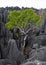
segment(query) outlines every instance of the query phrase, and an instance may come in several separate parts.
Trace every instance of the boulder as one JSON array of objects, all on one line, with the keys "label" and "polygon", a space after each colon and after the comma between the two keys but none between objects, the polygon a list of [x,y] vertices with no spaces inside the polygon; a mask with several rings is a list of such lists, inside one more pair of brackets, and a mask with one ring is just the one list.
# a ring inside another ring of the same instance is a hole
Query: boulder
[{"label": "boulder", "polygon": [[[0,59],[0,65],[17,65],[16,61],[13,63],[13,62],[10,60],[9,59]],[[14,63],[15,63],[15,64]]]},{"label": "boulder", "polygon": [[[24,57],[22,53],[21,55],[21,53],[18,49],[16,43],[17,42],[13,39],[10,39],[8,43],[9,47],[9,51],[7,57],[7,58],[12,60],[12,62],[16,61],[18,65],[22,63],[23,61],[24,63],[25,58]],[[14,64],[13,63],[13,65],[14,65]]]},{"label": "boulder", "polygon": [[37,61],[32,62],[34,61],[30,62],[32,61],[28,61],[20,65],[46,65],[46,62],[42,62],[35,60]]},{"label": "boulder", "polygon": [[[38,48],[43,47],[41,46],[46,46],[46,35],[38,35],[40,36],[36,36],[33,38],[32,45],[33,43],[33,48]],[[37,47],[36,46],[37,44]]]},{"label": "boulder", "polygon": [[34,61],[35,60],[43,61],[46,61],[46,46],[43,47],[35,50],[32,50],[29,54],[29,60],[33,61],[32,60]]},{"label": "boulder", "polygon": [[18,49],[16,43],[17,42],[13,39],[9,39],[7,46],[1,45],[1,59],[4,59],[3,63],[4,61],[5,64],[8,63],[6,64],[10,63],[12,65],[16,65],[16,63],[19,65],[23,62],[24,62],[25,59],[23,55]]}]

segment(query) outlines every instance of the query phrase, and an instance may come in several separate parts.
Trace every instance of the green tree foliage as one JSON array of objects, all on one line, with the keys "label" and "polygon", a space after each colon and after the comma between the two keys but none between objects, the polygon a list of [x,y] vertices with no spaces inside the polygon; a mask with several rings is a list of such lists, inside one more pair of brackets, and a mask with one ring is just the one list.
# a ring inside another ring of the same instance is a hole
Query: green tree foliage
[{"label": "green tree foliage", "polygon": [[21,10],[15,11],[17,10],[11,11],[9,12],[8,17],[9,20],[7,24],[6,22],[6,27],[9,29],[14,29],[12,28],[19,27],[20,28],[30,25],[28,24],[33,25],[38,25],[42,22],[42,18],[39,18],[41,17],[37,14],[35,12],[33,9],[24,9],[26,10]]}]

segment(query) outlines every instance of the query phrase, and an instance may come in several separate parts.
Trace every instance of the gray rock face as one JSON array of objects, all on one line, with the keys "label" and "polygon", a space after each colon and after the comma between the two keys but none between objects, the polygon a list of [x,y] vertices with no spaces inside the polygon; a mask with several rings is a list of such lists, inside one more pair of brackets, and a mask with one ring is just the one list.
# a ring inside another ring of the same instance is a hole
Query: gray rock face
[{"label": "gray rock face", "polygon": [[9,10],[5,9],[3,14],[4,18],[4,22],[3,20],[4,23],[8,22],[8,11]]},{"label": "gray rock face", "polygon": [[[11,41],[10,39],[8,43],[9,45],[9,52],[7,56],[8,59],[12,59],[12,63],[14,61],[16,61],[18,65],[22,63],[25,59],[24,57],[20,52],[17,47],[15,40],[11,39]],[[13,65],[14,65],[14,64],[13,63]]]},{"label": "gray rock face", "polygon": [[[0,38],[5,38],[3,39],[7,38],[6,39],[12,38],[12,34],[11,31],[7,30],[4,23],[0,22]],[[5,39],[5,41],[6,41],[6,40]]]},{"label": "gray rock face", "polygon": [[[8,42],[7,46],[5,47],[6,46],[1,46],[1,52],[3,63],[3,65],[8,64],[12,65],[16,65],[17,62],[17,65],[20,65],[25,59],[23,55],[24,54],[21,54],[17,47],[16,43],[14,39],[10,39]],[[1,59],[0,60],[2,63]]]},{"label": "gray rock face", "polygon": [[41,30],[40,31],[44,33],[45,32],[46,34],[46,14],[44,14],[44,21],[41,26]]},{"label": "gray rock face", "polygon": [[[12,65],[14,64],[10,61],[12,60],[5,59],[0,59],[0,65]],[[15,63],[14,61],[15,65],[17,65],[16,60]]]},{"label": "gray rock face", "polygon": [[30,60],[37,60],[42,61],[46,61],[46,46],[35,50],[32,50],[32,52],[30,52],[29,56]]},{"label": "gray rock face", "polygon": [[[0,59],[4,59],[5,60],[5,59],[10,59],[10,61],[9,62],[12,62],[13,65],[17,65],[15,64],[16,61],[18,63],[18,65],[24,61],[25,58],[24,57],[22,54],[19,52],[18,48],[17,48],[15,40],[13,40],[11,39],[12,38],[12,33],[11,32],[5,28],[5,25],[2,22],[0,22],[0,47],[1,49],[0,49]],[[10,41],[8,42],[8,41]],[[9,39],[10,39],[10,40]],[[21,59],[21,60],[20,59]]]},{"label": "gray rock face", "polygon": [[35,45],[35,49],[37,44],[37,48],[41,47],[42,46],[46,46],[46,35],[38,35],[40,36],[36,36],[33,40],[32,42],[33,46],[33,49]]},{"label": "gray rock face", "polygon": [[30,61],[26,61],[28,62],[21,64],[24,65],[46,65],[46,62],[42,62],[35,60],[37,61],[32,62]]},{"label": "gray rock face", "polygon": [[4,56],[7,51],[4,53],[4,54],[2,53],[3,51],[4,52],[4,46],[6,51],[7,49],[8,48],[6,48],[8,44],[8,40],[12,38],[12,33],[8,30],[5,28],[5,24],[1,22],[0,23],[0,46],[2,52],[1,51],[2,54],[3,54],[2,57],[0,58],[4,58]]}]

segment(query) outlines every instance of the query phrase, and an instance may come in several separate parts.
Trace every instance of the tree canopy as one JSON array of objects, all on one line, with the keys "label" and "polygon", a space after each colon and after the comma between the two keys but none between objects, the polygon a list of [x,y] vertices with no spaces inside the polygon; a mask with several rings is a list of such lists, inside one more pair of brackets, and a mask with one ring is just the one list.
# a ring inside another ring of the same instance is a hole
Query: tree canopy
[{"label": "tree canopy", "polygon": [[30,25],[40,25],[40,24],[42,21],[42,16],[40,19],[40,16],[36,13],[35,12],[33,9],[26,9],[22,10],[19,10],[15,11],[17,10],[11,11],[9,12],[8,16],[8,20],[10,20],[6,23],[6,27],[9,29],[12,29],[18,27],[20,28],[23,27]]}]

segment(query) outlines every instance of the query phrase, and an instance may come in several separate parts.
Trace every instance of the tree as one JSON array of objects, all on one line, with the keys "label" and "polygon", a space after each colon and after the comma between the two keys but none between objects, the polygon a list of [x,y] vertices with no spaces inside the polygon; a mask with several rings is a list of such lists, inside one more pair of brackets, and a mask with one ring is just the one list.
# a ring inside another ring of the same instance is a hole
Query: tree
[{"label": "tree", "polygon": [[[40,18],[40,16],[37,13],[35,13],[35,11],[33,9],[24,9],[24,10],[18,10],[16,11],[15,9],[14,11],[10,11],[8,15],[8,19],[10,20],[6,23],[6,26],[9,29],[19,28],[20,31],[21,31],[21,33],[24,33],[25,34],[25,38],[24,38],[24,45],[23,46],[24,47],[25,44],[25,41],[28,35],[27,34],[31,29],[31,28],[27,30],[25,33],[25,30],[28,25],[32,26],[32,25],[39,25],[42,22],[42,18]],[[17,37],[20,35],[16,34]],[[23,27],[23,30],[22,30]],[[40,23],[39,22],[40,22]],[[38,23],[39,23],[39,24]],[[15,36],[15,35],[14,35]]]},{"label": "tree", "polygon": [[9,29],[12,29],[18,27],[18,28],[22,28],[29,25],[37,25],[37,23],[41,22],[40,16],[38,14],[37,15],[33,9],[24,9],[26,10],[21,10],[15,11],[17,10],[11,11],[9,12],[8,17],[9,21],[6,23],[6,27]]}]

